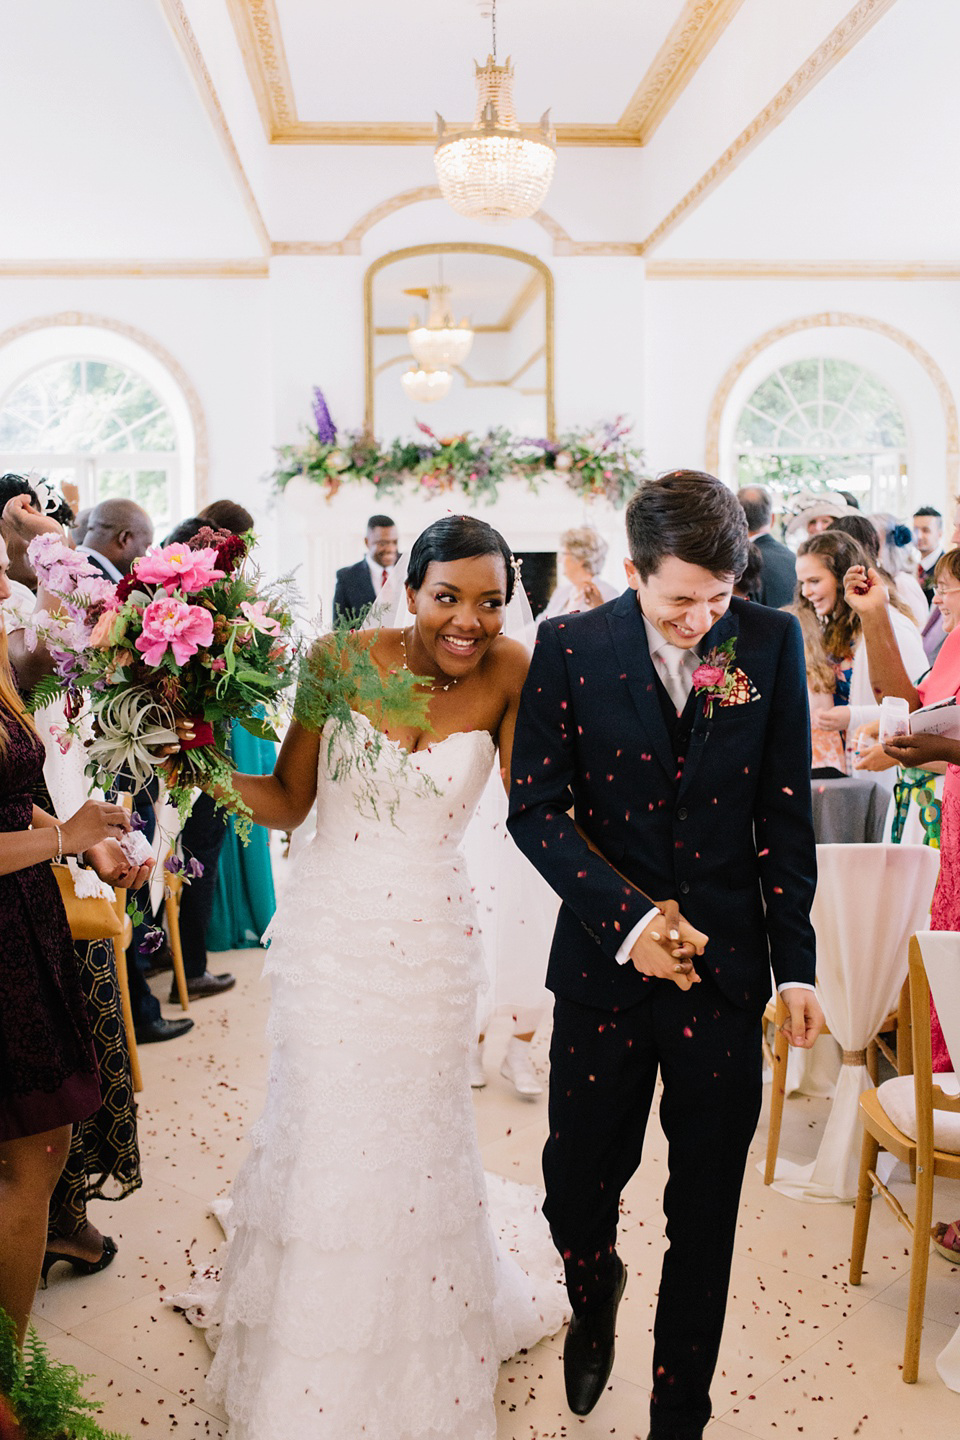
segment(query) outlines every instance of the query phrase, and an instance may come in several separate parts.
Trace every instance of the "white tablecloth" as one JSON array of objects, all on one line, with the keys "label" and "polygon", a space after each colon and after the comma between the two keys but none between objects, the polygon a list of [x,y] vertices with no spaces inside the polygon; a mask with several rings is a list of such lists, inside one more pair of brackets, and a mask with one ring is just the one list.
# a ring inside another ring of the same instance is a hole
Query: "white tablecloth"
[{"label": "white tablecloth", "polygon": [[818,846],[818,883],[811,916],[817,939],[817,987],[828,1027],[847,1055],[838,1080],[834,1100],[815,1161],[804,1164],[778,1160],[773,1187],[792,1198],[823,1203],[853,1202],[856,1197],[860,1153],[859,1096],[872,1085],[865,1064],[855,1057],[865,1050],[885,1015],[894,1008],[906,973],[909,936],[929,926],[929,908],[939,868],[939,853],[925,846],[846,844]]}]

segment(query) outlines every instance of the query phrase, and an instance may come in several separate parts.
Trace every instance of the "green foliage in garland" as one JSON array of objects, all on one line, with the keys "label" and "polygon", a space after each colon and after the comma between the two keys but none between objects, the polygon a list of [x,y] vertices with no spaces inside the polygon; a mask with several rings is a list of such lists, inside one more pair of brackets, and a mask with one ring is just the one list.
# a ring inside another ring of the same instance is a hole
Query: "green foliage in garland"
[{"label": "green foliage in garland", "polygon": [[44,1344],[33,1329],[29,1331],[22,1354],[16,1343],[16,1333],[12,1319],[0,1308],[0,1407],[5,1403],[17,1423],[22,1440],[130,1440],[117,1432],[105,1432],[92,1417],[101,1410],[98,1404],[84,1396],[82,1386],[89,1376],[81,1375],[74,1367],[52,1360]]},{"label": "green foliage in garland", "polygon": [[442,438],[418,421],[422,438],[408,441],[397,439],[383,448],[363,432],[345,432],[331,441],[332,427],[321,432],[310,430],[305,444],[278,447],[278,462],[269,479],[279,493],[294,479],[300,477],[321,486],[329,500],[345,485],[367,484],[382,496],[456,494],[475,504],[495,502],[501,483],[510,478],[522,478],[535,493],[545,478],[561,478],[573,492],[585,499],[602,498],[620,508],[644,480],[642,451],[629,444],[630,427],[621,418],[593,430],[570,430],[554,440],[516,437],[504,428],[490,429],[483,437],[465,433]]}]

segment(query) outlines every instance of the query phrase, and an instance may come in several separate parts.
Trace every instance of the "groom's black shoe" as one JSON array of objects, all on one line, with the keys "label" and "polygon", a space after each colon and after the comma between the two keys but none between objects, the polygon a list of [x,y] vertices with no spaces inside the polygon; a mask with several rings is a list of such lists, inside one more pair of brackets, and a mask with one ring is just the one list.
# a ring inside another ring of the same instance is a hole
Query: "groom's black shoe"
[{"label": "groom's black shoe", "polygon": [[626,1269],[618,1257],[620,1272],[612,1295],[602,1306],[581,1316],[574,1315],[569,1323],[563,1351],[564,1378],[568,1406],[575,1415],[584,1416],[592,1411],[607,1384],[614,1363],[616,1315],[626,1282]]}]

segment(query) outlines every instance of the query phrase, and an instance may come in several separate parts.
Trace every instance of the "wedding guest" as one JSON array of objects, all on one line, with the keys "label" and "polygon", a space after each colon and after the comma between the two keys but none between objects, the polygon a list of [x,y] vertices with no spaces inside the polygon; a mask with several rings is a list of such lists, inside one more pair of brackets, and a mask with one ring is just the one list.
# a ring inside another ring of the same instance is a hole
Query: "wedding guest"
[{"label": "wedding guest", "polygon": [[763,554],[758,544],[750,541],[748,548],[748,557],[746,567],[734,586],[734,595],[759,603],[763,603],[761,599],[763,588],[764,564]]},{"label": "wedding guest", "polygon": [[775,608],[782,608],[792,603],[796,582],[796,562],[794,552],[775,538],[772,532],[773,508],[770,492],[764,486],[754,485],[741,488],[737,494],[747,519],[749,540],[760,549],[762,561],[759,595],[749,597]]},{"label": "wedding guest", "polygon": [[130,499],[113,498],[99,502],[91,511],[83,544],[77,547],[80,552],[87,555],[109,579],[116,583],[129,572],[135,560],[145,554],[153,540],[153,522],[147,511]]},{"label": "wedding guest", "polygon": [[[5,543],[9,564],[8,575],[10,580],[33,591],[37,588],[36,576],[26,557],[27,542],[13,524],[0,518],[0,533]],[[39,499],[27,476],[12,472],[8,472],[0,476],[0,517],[4,512],[8,502],[16,495],[26,495],[36,511],[40,511]]]},{"label": "wedding guest", "polygon": [[880,512],[869,517],[878,534],[880,544],[878,569],[893,577],[899,597],[905,602],[922,630],[930,617],[930,602],[917,579],[913,556],[914,540],[912,530],[890,513]]},{"label": "wedding guest", "polygon": [[[5,634],[0,631],[0,918],[0,1182],[0,1305],[13,1320],[18,1344],[22,1344],[44,1257],[50,1200],[70,1150],[71,1126],[92,1117],[102,1105],[95,1051],[65,910],[49,862],[95,848],[129,829],[129,818],[121,806],[89,799],[64,824],[33,804],[33,789],[41,777],[45,749],[24,706],[7,659]],[[7,549],[0,538],[0,602],[10,597]]]},{"label": "wedding guest", "polygon": [[[858,614],[846,602],[842,579],[853,564],[865,567],[870,559],[860,543],[839,529],[831,529],[807,539],[799,546],[797,562],[798,588],[794,608],[802,629],[810,701],[814,775],[845,775],[853,772],[857,733],[877,712]],[[891,624],[908,670],[917,680],[927,667],[919,630],[894,588],[883,584],[891,612]],[[878,543],[872,526],[866,523],[874,544]],[[892,789],[893,773],[885,781]]]},{"label": "wedding guest", "polygon": [[197,517],[204,524],[216,529],[222,529],[236,535],[242,535],[254,528],[254,517],[245,507],[230,499],[220,499],[210,503],[198,512]]},{"label": "wedding guest", "polygon": [[616,597],[618,592],[614,586],[599,577],[608,551],[608,544],[596,530],[588,525],[567,530],[560,537],[559,558],[564,580],[555,588],[541,617],[545,618],[594,608]]},{"label": "wedding guest", "polygon": [[928,601],[932,602],[935,568],[944,551],[942,514],[933,506],[926,505],[918,507],[913,516],[913,535],[920,558],[917,568],[917,579]]},{"label": "wedding guest", "polygon": [[355,564],[338,570],[333,601],[333,618],[336,625],[344,616],[358,616],[373,603],[388,581],[399,552],[397,528],[394,521],[386,514],[374,514],[368,519],[364,536],[365,556]]},{"label": "wedding guest", "polygon": [[90,516],[92,512],[92,507],[86,507],[78,512],[69,528],[71,542],[77,547],[83,544],[87,530]]},{"label": "wedding guest", "polygon": [[795,542],[828,529],[832,520],[854,512],[838,492],[815,492],[803,489],[791,501],[791,513],[785,529],[785,540],[794,537]]}]

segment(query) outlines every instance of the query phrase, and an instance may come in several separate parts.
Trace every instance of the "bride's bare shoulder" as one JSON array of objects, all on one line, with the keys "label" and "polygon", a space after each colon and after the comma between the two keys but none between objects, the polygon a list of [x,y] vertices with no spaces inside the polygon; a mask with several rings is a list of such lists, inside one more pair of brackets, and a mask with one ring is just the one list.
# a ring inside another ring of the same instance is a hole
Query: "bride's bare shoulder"
[{"label": "bride's bare shoulder", "polygon": [[511,687],[518,682],[522,684],[530,665],[530,655],[525,646],[515,639],[500,635],[490,647],[489,656],[492,671]]}]

